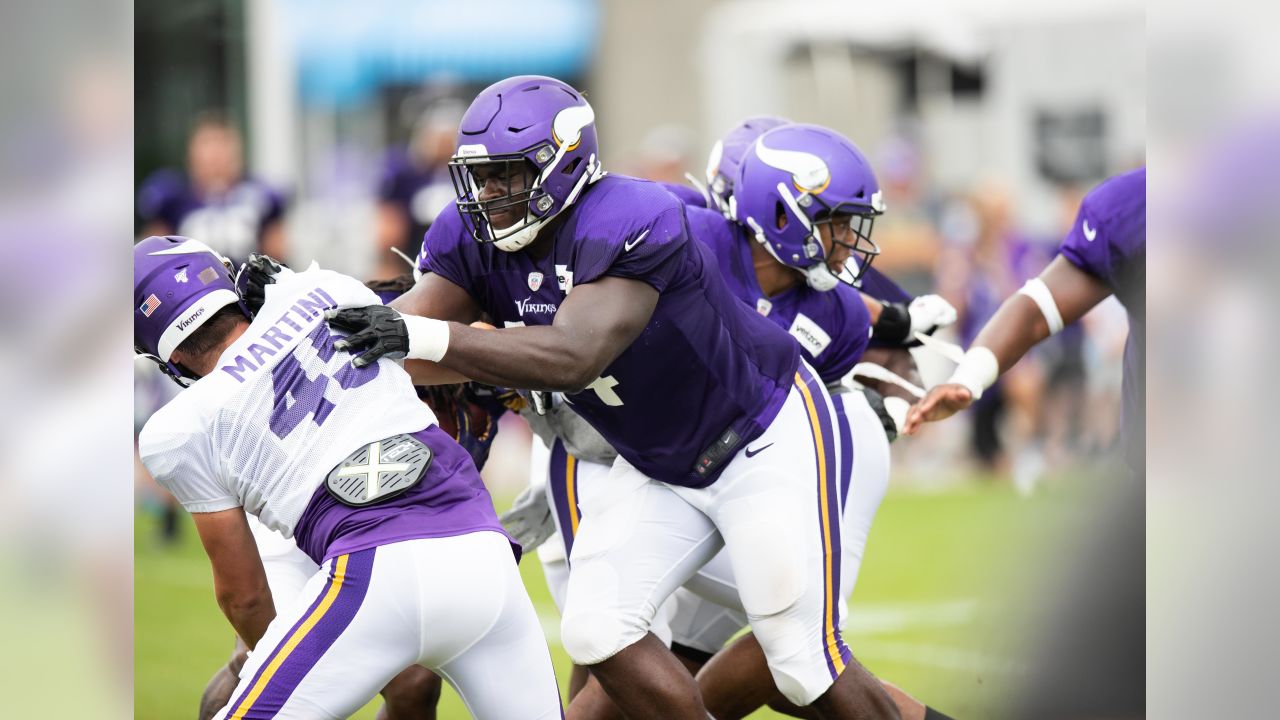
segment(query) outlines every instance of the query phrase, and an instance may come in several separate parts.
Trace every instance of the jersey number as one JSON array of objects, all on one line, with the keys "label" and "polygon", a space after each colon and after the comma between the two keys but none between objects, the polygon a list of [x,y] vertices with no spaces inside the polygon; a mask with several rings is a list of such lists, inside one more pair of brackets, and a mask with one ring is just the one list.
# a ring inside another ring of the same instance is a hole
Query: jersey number
[{"label": "jersey number", "polygon": [[[342,390],[357,387],[370,381],[378,375],[378,362],[357,370],[344,360],[332,378],[323,372],[318,372],[314,378],[309,378],[298,357],[301,345],[273,367],[272,376],[274,396],[273,407],[269,422],[270,430],[282,440],[310,415],[317,426],[321,426],[335,407],[334,403],[325,397],[326,390],[334,380]],[[319,358],[327,363],[334,355],[333,340],[325,324],[321,323],[308,337]]]},{"label": "jersey number", "polygon": [[595,392],[602,403],[613,408],[624,404],[620,396],[612,389],[618,385],[618,381],[612,376],[603,376],[599,377],[586,387],[585,390],[591,390]]}]

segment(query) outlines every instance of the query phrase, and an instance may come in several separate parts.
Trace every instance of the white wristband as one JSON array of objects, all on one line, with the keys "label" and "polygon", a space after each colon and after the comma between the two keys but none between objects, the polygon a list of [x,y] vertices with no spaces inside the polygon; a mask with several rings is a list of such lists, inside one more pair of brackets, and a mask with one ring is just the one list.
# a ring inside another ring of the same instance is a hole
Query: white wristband
[{"label": "white wristband", "polygon": [[1045,318],[1049,328],[1049,332],[1051,336],[1062,330],[1064,326],[1062,317],[1051,292],[1043,280],[1037,277],[1028,280],[1018,292],[1034,301]]},{"label": "white wristband", "polygon": [[440,320],[403,314],[401,316],[408,332],[409,348],[406,358],[432,361],[437,362],[443,358],[447,351],[449,342],[449,330],[448,323]]},{"label": "white wristband", "polygon": [[999,374],[998,362],[993,354],[988,348],[981,346],[974,346],[967,351],[951,377],[947,382],[964,386],[969,389],[974,400],[981,398],[983,391],[993,385]]}]

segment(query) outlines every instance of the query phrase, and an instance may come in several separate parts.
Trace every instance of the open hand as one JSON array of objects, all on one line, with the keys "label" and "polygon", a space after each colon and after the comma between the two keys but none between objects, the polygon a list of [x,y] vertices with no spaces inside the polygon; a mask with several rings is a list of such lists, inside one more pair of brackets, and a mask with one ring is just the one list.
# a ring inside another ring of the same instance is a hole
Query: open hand
[{"label": "open hand", "polygon": [[925,422],[933,422],[947,418],[972,405],[973,397],[969,389],[960,384],[943,384],[934,387],[918,402],[909,409],[903,429],[903,434],[914,435]]}]

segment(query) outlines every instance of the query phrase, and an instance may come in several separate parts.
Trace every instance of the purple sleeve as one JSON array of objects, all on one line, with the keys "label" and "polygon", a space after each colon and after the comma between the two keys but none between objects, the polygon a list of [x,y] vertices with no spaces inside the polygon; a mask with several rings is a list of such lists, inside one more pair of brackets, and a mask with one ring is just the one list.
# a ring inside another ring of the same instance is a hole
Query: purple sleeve
[{"label": "purple sleeve", "polygon": [[137,203],[139,216],[145,221],[163,221],[176,231],[177,223],[174,206],[182,190],[184,183],[183,175],[176,170],[166,169],[155,172],[144,181],[139,190]]},{"label": "purple sleeve", "polygon": [[1114,290],[1118,290],[1125,263],[1145,251],[1145,168],[1107,180],[1089,193],[1083,200],[1075,222],[1060,246],[1060,253],[1075,266],[1105,282]]},{"label": "purple sleeve", "polygon": [[575,284],[585,284],[605,275],[643,281],[660,292],[664,291],[677,270],[676,264],[667,261],[680,254],[689,240],[683,208],[676,205],[661,212],[649,222],[632,224],[630,228],[624,227],[602,240],[588,240],[583,243]]},{"label": "purple sleeve", "polygon": [[1100,222],[1096,212],[1086,198],[1080,209],[1075,222],[1060,247],[1060,251],[1074,266],[1113,286],[1113,276],[1107,242],[1096,242]]},{"label": "purple sleeve", "polygon": [[442,276],[465,290],[475,298],[479,298],[473,287],[473,280],[480,266],[479,250],[478,245],[464,229],[455,209],[451,206],[445,208],[426,232],[418,260],[418,269],[424,273],[431,272]]}]

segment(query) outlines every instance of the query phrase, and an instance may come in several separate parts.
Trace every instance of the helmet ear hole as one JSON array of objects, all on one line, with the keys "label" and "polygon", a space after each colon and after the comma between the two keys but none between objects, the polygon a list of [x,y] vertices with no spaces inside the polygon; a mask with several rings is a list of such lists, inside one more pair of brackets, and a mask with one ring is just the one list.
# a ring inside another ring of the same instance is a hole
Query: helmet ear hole
[{"label": "helmet ear hole", "polygon": [[584,158],[581,157],[575,157],[564,169],[560,172],[565,175],[572,176]]},{"label": "helmet ear hole", "polygon": [[782,202],[778,201],[775,206],[775,229],[782,230],[786,228],[788,221],[786,210]]}]

